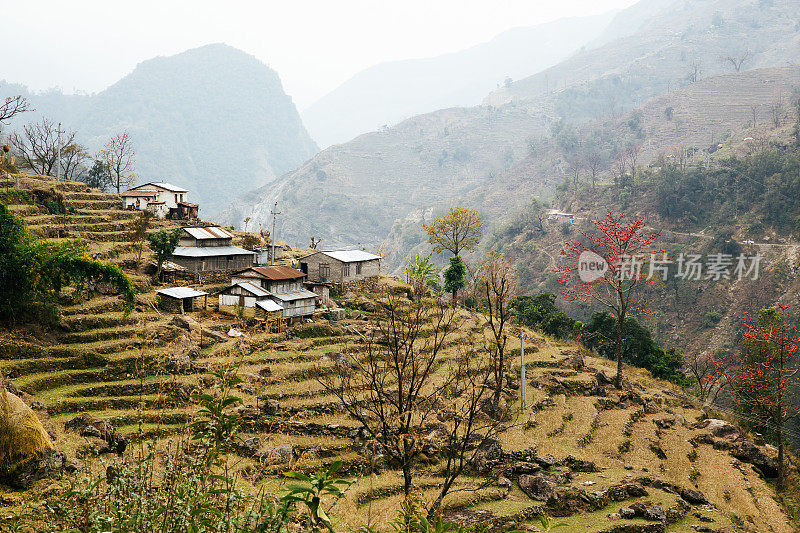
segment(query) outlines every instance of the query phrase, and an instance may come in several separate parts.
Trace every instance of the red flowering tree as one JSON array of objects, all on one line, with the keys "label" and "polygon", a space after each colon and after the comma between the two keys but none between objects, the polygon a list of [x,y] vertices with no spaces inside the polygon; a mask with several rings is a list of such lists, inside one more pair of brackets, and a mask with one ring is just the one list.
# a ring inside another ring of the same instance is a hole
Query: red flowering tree
[{"label": "red flowering tree", "polygon": [[[604,219],[592,221],[596,229],[592,233],[580,231],[582,239],[567,243],[561,252],[562,260],[557,268],[561,275],[559,279],[566,286],[562,293],[567,300],[585,302],[596,301],[611,311],[616,321],[616,336],[615,341],[617,368],[615,384],[618,389],[622,387],[624,338],[623,327],[626,319],[633,314],[645,312],[636,296],[637,288],[652,277],[654,265],[650,263],[649,276],[643,266],[656,254],[663,254],[663,250],[653,250],[653,243],[660,237],[660,232],[650,233],[645,231],[643,220],[637,219],[629,223],[623,222],[624,214],[614,214],[609,211]],[[663,265],[656,269],[666,277],[666,259]]]},{"label": "red flowering tree", "polygon": [[800,410],[793,393],[800,384],[800,356],[797,351],[800,338],[796,327],[788,322],[774,307],[761,310],[757,318],[744,317],[745,332],[741,341],[739,354],[733,361],[727,360],[717,361],[720,373],[729,385],[732,397],[739,411],[760,430],[775,437],[778,447],[778,490],[785,487],[784,443],[786,422],[800,414]]}]

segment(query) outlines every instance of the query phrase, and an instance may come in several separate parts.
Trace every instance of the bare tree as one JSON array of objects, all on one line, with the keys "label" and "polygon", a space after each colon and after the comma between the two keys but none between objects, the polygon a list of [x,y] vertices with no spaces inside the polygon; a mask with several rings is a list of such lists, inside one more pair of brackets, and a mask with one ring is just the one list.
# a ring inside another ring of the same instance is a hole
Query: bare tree
[{"label": "bare tree", "polygon": [[492,250],[479,268],[477,273],[482,295],[486,299],[485,306],[485,311],[493,337],[493,343],[486,349],[491,355],[491,366],[495,383],[495,389],[492,401],[492,415],[498,419],[502,416],[500,404],[507,364],[505,357],[505,350],[507,339],[505,328],[512,315],[511,301],[516,285],[516,271],[500,252]]},{"label": "bare tree", "polygon": [[751,104],[750,108],[752,115],[752,124],[754,128],[756,127],[757,123],[758,116],[758,112],[762,104]]},{"label": "bare tree", "polygon": [[414,471],[423,455],[437,451],[444,455],[443,483],[438,497],[429,510],[436,511],[469,460],[468,452],[490,437],[497,426],[480,415],[479,405],[485,389],[489,371],[475,366],[475,359],[463,354],[448,363],[444,351],[449,334],[457,328],[456,311],[439,300],[416,299],[412,302],[387,291],[380,300],[372,334],[367,337],[363,354],[335,362],[334,372],[320,366],[317,370],[318,380],[339,399],[348,414],[362,425],[376,453],[384,453],[388,462],[402,471],[404,481],[403,490],[406,497],[411,493]]},{"label": "bare tree", "polygon": [[[58,158],[59,136],[56,124],[45,117],[38,122],[25,125],[21,133],[15,132],[9,135],[9,141],[14,151],[34,173],[53,177]],[[61,137],[61,145],[62,149],[68,146],[75,145],[74,140],[76,133],[67,131]],[[74,159],[74,153],[68,156],[66,150],[62,154],[62,169],[65,156]]]},{"label": "bare tree", "polygon": [[597,150],[593,150],[588,153],[586,160],[586,165],[589,170],[591,178],[592,187],[593,191],[596,187],[597,178],[603,159],[601,153]]},{"label": "bare tree", "polygon": [[694,59],[689,66],[689,72],[686,78],[688,82],[694,83],[698,81],[702,73],[702,65],[699,59]]},{"label": "bare tree", "polygon": [[108,141],[98,156],[98,158],[106,164],[110,172],[112,179],[112,186],[116,188],[117,195],[120,193],[122,188],[126,186],[131,186],[136,183],[135,164],[135,152],[132,145],[132,141],[127,131],[121,134],[117,134]]},{"label": "bare tree", "polygon": [[735,70],[735,72],[740,72],[743,65],[750,59],[752,54],[748,49],[735,55],[728,55],[721,60],[731,64]]},{"label": "bare tree", "polygon": [[686,367],[691,375],[694,379],[696,386],[696,393],[700,400],[706,403],[714,404],[720,392],[724,389],[726,384],[723,378],[723,374],[720,370],[719,362],[715,361],[712,357],[694,352],[689,356],[686,357]]},{"label": "bare tree", "polygon": [[88,171],[86,163],[92,159],[86,147],[75,143],[71,143],[62,147],[61,152],[61,166],[63,175],[65,179],[75,181],[81,181]]},{"label": "bare tree", "polygon": [[785,116],[786,110],[781,98],[772,103],[769,108],[773,124],[776,128],[780,127],[782,120]]},{"label": "bare tree", "polygon": [[0,103],[0,123],[4,122],[21,113],[33,110],[26,98],[20,95],[11,97],[7,97],[1,105]]}]

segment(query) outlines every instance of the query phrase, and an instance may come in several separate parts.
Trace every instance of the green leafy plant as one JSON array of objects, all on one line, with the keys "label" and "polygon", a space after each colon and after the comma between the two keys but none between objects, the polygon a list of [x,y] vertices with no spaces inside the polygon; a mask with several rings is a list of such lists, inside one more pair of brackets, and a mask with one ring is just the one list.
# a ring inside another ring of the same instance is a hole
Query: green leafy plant
[{"label": "green leafy plant", "polygon": [[339,500],[345,496],[347,489],[356,481],[342,479],[335,476],[342,466],[342,461],[336,461],[326,471],[308,476],[294,471],[286,473],[285,476],[303,483],[288,486],[289,492],[282,498],[287,502],[303,504],[309,515],[309,523],[310,531],[316,532],[325,530],[333,532],[333,526],[328,514],[331,508],[336,505]]}]

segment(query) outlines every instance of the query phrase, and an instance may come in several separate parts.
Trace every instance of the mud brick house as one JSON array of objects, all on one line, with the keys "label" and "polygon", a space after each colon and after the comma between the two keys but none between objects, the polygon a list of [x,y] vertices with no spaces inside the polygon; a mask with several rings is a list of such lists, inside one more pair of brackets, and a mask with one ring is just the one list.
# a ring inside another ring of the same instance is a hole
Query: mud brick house
[{"label": "mud brick house", "polygon": [[318,251],[300,258],[300,270],[308,275],[308,280],[312,282],[344,284],[360,281],[380,275],[380,256],[360,250],[341,250],[339,251]]},{"label": "mud brick house", "polygon": [[237,247],[232,245],[233,234],[220,227],[188,227],[183,229],[183,233],[173,255],[172,261],[188,270],[195,272],[227,271],[240,270],[252,266],[255,260],[256,252]]},{"label": "mud brick house", "polygon": [[151,182],[131,189],[122,193],[123,209],[130,210],[146,210],[152,212],[155,217],[161,219],[189,220],[198,218],[199,205],[188,202],[188,191],[178,186],[163,182]]}]

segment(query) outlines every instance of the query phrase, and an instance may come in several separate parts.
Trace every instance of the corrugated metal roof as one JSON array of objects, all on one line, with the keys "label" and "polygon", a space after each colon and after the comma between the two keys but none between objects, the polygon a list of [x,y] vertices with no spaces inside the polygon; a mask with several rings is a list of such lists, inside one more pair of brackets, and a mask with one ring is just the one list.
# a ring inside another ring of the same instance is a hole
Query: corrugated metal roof
[{"label": "corrugated metal roof", "polygon": [[248,291],[257,297],[265,297],[271,294],[262,288],[252,283],[248,282],[238,282],[231,286],[238,286]]},{"label": "corrugated metal roof", "polygon": [[201,291],[188,287],[175,287],[171,288],[162,289],[155,291],[159,294],[162,294],[170,297],[178,299],[191,298],[207,295],[209,293]]},{"label": "corrugated metal roof", "polygon": [[239,247],[231,246],[212,246],[210,247],[176,247],[175,252],[172,254],[177,257],[211,257],[231,255],[250,255],[255,256],[255,252],[250,251]]},{"label": "corrugated metal roof", "polygon": [[188,227],[183,229],[194,238],[202,240],[205,239],[229,239],[233,237],[231,233],[221,227],[216,226],[212,227]]},{"label": "corrugated metal roof", "polygon": [[277,303],[271,300],[267,299],[268,300],[261,300],[256,302],[256,306],[261,308],[268,312],[273,312],[282,311],[283,307]]},{"label": "corrugated metal roof", "polygon": [[341,250],[337,251],[325,251],[319,252],[340,261],[346,263],[351,262],[367,261],[381,259],[380,256],[360,250]]},{"label": "corrugated metal roof", "polygon": [[141,189],[140,188],[148,186],[156,186],[168,190],[172,192],[188,192],[188,190],[178,186],[169,183],[163,182],[148,182],[148,183],[135,187],[131,190]]},{"label": "corrugated metal roof", "polygon": [[155,196],[156,192],[155,191],[141,190],[127,190],[120,195],[123,197],[151,197]]},{"label": "corrugated metal roof", "polygon": [[304,273],[296,269],[290,267],[279,265],[272,265],[270,266],[259,266],[253,267],[237,272],[237,274],[245,272],[249,270],[256,272],[266,279],[275,280],[290,280],[297,279],[307,276]]},{"label": "corrugated metal roof", "polygon": [[291,301],[301,299],[316,298],[316,294],[310,291],[304,290],[299,290],[291,292],[283,293],[270,293],[270,297],[276,298],[282,301]]}]

